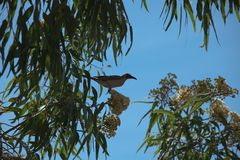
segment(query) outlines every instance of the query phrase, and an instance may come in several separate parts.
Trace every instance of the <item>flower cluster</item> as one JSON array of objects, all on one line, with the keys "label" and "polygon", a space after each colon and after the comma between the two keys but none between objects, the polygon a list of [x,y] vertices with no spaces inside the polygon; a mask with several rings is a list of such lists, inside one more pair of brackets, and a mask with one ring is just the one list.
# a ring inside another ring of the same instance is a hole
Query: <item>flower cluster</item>
[{"label": "flower cluster", "polygon": [[235,89],[230,87],[226,82],[224,78],[219,76],[219,77],[216,78],[215,81],[216,88],[218,93],[224,96],[228,96],[231,95],[233,97],[239,92]]},{"label": "flower cluster", "polygon": [[[163,98],[167,99],[167,97],[170,97],[169,106],[180,106],[187,102],[190,98],[194,96],[200,98],[204,98],[213,100],[216,99],[223,99],[228,96],[232,96],[233,97],[238,94],[238,93],[237,89],[233,88],[232,88],[226,83],[225,79],[219,76],[214,81],[214,82],[209,78],[208,78],[204,80],[192,81],[192,85],[188,86],[180,86],[179,89],[175,89],[175,93],[170,95],[169,93],[166,97],[166,95],[161,92],[165,87],[166,89],[166,85],[162,85],[158,90],[160,91],[158,93],[157,90],[154,90],[153,94],[152,94],[155,100],[159,97],[163,99]],[[176,83],[172,83],[173,82],[169,80],[169,86],[171,86]],[[174,90],[170,91],[168,91],[168,93],[174,92]],[[167,82],[163,83],[166,84],[166,83]]]},{"label": "flower cluster", "polygon": [[186,86],[182,86],[178,91],[177,89],[177,96],[173,97],[170,102],[169,105],[172,106],[177,106],[181,104],[182,103],[186,102],[189,98],[193,96],[192,90],[191,88]]},{"label": "flower cluster", "polygon": [[208,78],[204,80],[193,81],[193,85],[191,86],[196,94],[208,94],[214,92],[214,87],[215,87],[212,83],[211,79],[209,78]]},{"label": "flower cluster", "polygon": [[231,132],[232,134],[230,135],[232,143],[232,144],[237,143],[240,145],[240,141],[239,143],[240,137],[240,116],[235,112],[230,112],[230,115],[231,119],[229,123],[229,127],[232,132]]},{"label": "flower cluster", "polygon": [[224,132],[225,133],[228,135],[228,139],[227,142],[228,146],[232,146],[237,143],[239,143],[240,135],[240,116],[235,112],[230,112],[226,106],[224,104],[222,100],[216,99],[218,100],[213,101],[210,106],[210,115],[211,117],[214,121],[222,123],[225,127]]},{"label": "flower cluster", "polygon": [[192,91],[190,87],[183,87],[181,88],[177,91],[179,95],[179,99],[183,101],[184,101],[190,97],[192,96]]},{"label": "flower cluster", "polygon": [[157,102],[162,106],[171,103],[171,97],[175,95],[176,92],[179,88],[179,86],[176,80],[177,78],[178,77],[174,74],[170,73],[166,77],[159,82],[160,88],[152,89],[149,94],[149,97],[153,97],[155,99],[153,100]]},{"label": "flower cluster", "polygon": [[118,115],[119,115],[125,110],[128,108],[130,101],[131,100],[127,97],[114,90],[111,90],[110,92],[111,96],[108,100],[107,104],[108,104],[110,108],[112,113]]},{"label": "flower cluster", "polygon": [[100,128],[101,132],[105,133],[105,135],[109,138],[114,137],[116,134],[117,129],[121,122],[120,119],[117,115],[111,114],[112,115],[108,115],[101,121],[100,121],[101,123]]},{"label": "flower cluster", "polygon": [[240,125],[240,116],[235,112],[230,112],[231,120],[232,122]]},{"label": "flower cluster", "polygon": [[223,101],[219,99],[216,100],[212,102],[211,101],[210,110],[210,115],[213,120],[217,122],[221,122],[223,123],[227,120],[229,111],[227,107],[225,105]]}]

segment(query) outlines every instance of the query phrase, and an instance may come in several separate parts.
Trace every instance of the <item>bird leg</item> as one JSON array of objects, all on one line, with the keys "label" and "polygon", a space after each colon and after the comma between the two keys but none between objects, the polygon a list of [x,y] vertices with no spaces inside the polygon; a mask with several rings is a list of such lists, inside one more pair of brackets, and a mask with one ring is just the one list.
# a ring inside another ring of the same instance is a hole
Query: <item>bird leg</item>
[{"label": "bird leg", "polygon": [[107,93],[111,94],[111,92],[112,88],[109,88],[107,92]]}]

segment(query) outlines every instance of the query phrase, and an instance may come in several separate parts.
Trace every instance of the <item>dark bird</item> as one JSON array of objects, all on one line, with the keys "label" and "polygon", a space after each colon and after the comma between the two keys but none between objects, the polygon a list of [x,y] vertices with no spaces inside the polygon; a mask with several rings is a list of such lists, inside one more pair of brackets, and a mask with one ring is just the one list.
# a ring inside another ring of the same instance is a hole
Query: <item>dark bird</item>
[{"label": "dark bird", "polygon": [[136,78],[131,75],[127,73],[128,74],[125,74],[121,76],[117,75],[105,76],[100,76],[92,77],[92,79],[101,85],[109,89],[109,91],[113,88],[119,87],[123,85],[127,79],[135,79],[136,81]]}]

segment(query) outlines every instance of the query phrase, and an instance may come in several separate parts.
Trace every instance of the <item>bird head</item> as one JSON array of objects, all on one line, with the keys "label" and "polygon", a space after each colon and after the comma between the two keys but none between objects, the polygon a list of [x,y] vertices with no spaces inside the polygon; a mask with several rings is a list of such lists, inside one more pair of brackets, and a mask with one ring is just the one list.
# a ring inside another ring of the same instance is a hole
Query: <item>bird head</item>
[{"label": "bird head", "polygon": [[127,73],[127,74],[122,75],[122,77],[126,78],[127,79],[133,79],[138,80],[136,78],[131,75]]}]

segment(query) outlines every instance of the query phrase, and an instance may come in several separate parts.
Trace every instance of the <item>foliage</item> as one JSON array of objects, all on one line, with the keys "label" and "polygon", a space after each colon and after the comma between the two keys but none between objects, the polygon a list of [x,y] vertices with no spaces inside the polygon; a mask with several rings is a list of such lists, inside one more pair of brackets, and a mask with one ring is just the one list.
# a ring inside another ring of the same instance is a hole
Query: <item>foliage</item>
[{"label": "foliage", "polygon": [[[195,1],[187,0],[165,0],[163,6],[160,16],[160,17],[164,17],[164,22],[163,22],[165,30],[167,31],[172,23],[174,19],[179,22],[179,34],[180,34],[182,26],[183,16],[185,15],[186,24],[189,18],[190,18],[194,32],[196,33],[198,21],[201,25],[201,30],[203,30],[204,38],[202,47],[205,47],[206,51],[208,49],[209,37],[211,26],[215,34],[217,41],[218,41],[217,31],[215,26],[213,13],[215,14],[216,11],[220,13],[223,20],[224,24],[226,24],[227,18],[229,15],[235,13],[236,16],[238,20],[239,23],[240,21],[240,0],[199,0]],[[142,4],[147,11],[148,11],[147,0],[142,0]],[[184,10],[185,14],[183,12]]]},{"label": "foliage", "polygon": [[191,86],[178,85],[175,74],[168,74],[168,76],[160,81],[160,88],[153,89],[150,93],[150,96],[154,101],[150,110],[144,117],[148,115],[150,116],[149,125],[146,134],[145,140],[140,149],[146,146],[145,151],[147,151],[149,147],[153,147],[156,150],[155,153],[159,160],[168,159],[198,159],[202,160],[214,158],[219,159],[239,159],[240,145],[240,117],[237,113],[229,111],[223,101],[226,97],[230,96],[234,97],[238,93],[236,89],[231,88],[222,77],[217,77],[213,82],[210,78],[203,80],[193,81]]},{"label": "foliage", "polygon": [[[99,72],[97,68],[92,69],[95,62],[104,63],[107,59],[109,51],[112,51],[115,62],[117,65],[117,57],[128,53],[132,45],[133,39],[133,32],[122,0],[100,1],[102,0],[75,0],[71,1],[65,0],[60,1],[52,0],[23,0],[19,1],[13,0],[0,0],[0,55],[1,59],[0,78],[7,76],[10,80],[2,94],[2,98],[3,103],[0,108],[0,116],[11,114],[11,126],[2,129],[1,139],[7,136],[15,137],[19,140],[13,142],[13,146],[19,146],[19,152],[24,148],[19,142],[23,142],[27,144],[31,151],[30,156],[37,154],[38,158],[48,157],[49,159],[54,156],[60,155],[62,159],[67,159],[71,156],[77,157],[85,148],[89,157],[91,153],[91,146],[95,147],[96,160],[101,148],[105,154],[108,154],[106,136],[98,122],[99,118],[104,124],[105,129],[106,127],[105,113],[102,112],[107,103],[110,107],[112,112],[121,113],[129,105],[129,99],[118,94],[116,99],[112,98],[107,102],[98,102],[98,98],[101,94],[91,85],[91,72]],[[205,38],[204,42],[206,49],[208,44],[209,26],[214,26],[211,16],[212,5],[215,5],[218,10],[219,1],[202,1],[198,0],[197,17],[202,22]],[[166,14],[166,22],[169,14],[171,17],[166,29],[170,26],[174,17],[177,19],[177,0],[166,0],[163,10]],[[226,1],[221,1],[220,8],[224,21],[226,21],[227,14],[224,7],[229,5],[229,13],[233,13],[233,7],[239,19],[239,1],[235,1],[229,0],[227,5]],[[183,8],[190,17],[195,28],[195,20],[193,12],[192,5],[188,0],[183,0]],[[123,50],[124,43],[128,43],[129,49]],[[120,111],[112,104],[122,105]],[[144,6],[148,11],[146,0],[142,0]],[[117,122],[110,132],[115,133]],[[180,23],[181,25],[182,10],[180,8]],[[120,96],[121,102],[116,102],[118,96]]]},{"label": "foliage", "polygon": [[46,156],[50,159],[53,156],[60,155],[62,159],[67,159],[71,156],[78,156],[85,148],[90,156],[92,143],[94,145],[97,160],[100,149],[107,155],[107,142],[104,134],[97,125],[97,118],[105,115],[101,111],[107,105],[104,102],[100,103],[97,100],[99,96],[95,88],[91,86],[90,72],[92,67],[92,63],[97,62],[103,63],[107,58],[107,49],[112,48],[114,60],[117,64],[117,57],[124,53],[122,47],[123,43],[128,40],[128,33],[130,38],[129,48],[132,43],[132,29],[130,24],[122,1],[116,1],[75,0],[70,2],[66,0],[58,1],[52,0],[34,1],[30,0],[16,1],[0,0],[1,15],[0,38],[0,51],[2,66],[0,70],[0,78],[7,74],[12,77],[2,95],[4,104],[0,109],[0,114],[4,115],[10,112],[12,115],[11,122],[14,127],[5,127],[4,132],[1,137],[10,134],[19,140],[14,142],[16,146],[21,141],[26,141],[33,153],[41,153],[38,157],[42,158]]},{"label": "foliage", "polygon": [[[23,141],[20,140],[20,142],[16,137],[9,135],[3,135],[0,139],[0,159],[3,160],[9,160],[7,159],[16,160],[22,160],[24,159],[22,154],[23,150],[22,149],[24,149],[24,150],[28,156],[26,156],[26,159],[30,159],[29,155],[31,155],[31,151],[27,144]],[[1,127],[2,126],[7,125],[9,124],[4,123],[0,123],[0,134],[2,134],[3,130]],[[16,144],[16,141],[18,141],[18,145],[14,145]],[[19,148],[23,148],[20,150],[17,148]]]}]

